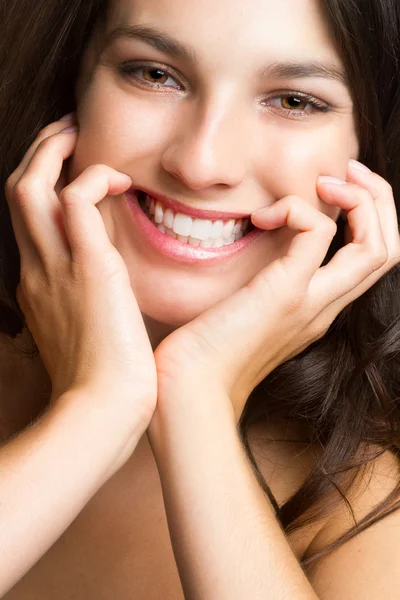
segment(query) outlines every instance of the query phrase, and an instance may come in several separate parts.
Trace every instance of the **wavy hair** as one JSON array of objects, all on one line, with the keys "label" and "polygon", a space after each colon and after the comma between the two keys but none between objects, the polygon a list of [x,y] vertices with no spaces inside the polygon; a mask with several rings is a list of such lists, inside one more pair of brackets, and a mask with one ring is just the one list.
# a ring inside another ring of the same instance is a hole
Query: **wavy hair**
[{"label": "wavy hair", "polygon": [[[338,493],[352,510],[346,496],[356,478],[373,458],[387,451],[400,458],[399,435],[400,413],[400,269],[396,266],[338,315],[325,335],[300,354],[279,366],[255,388],[249,398],[239,424],[239,432],[260,483],[273,504],[278,518],[286,534],[318,519],[329,512]],[[84,52],[95,26],[107,11],[107,0],[36,0],[33,13],[30,0],[2,0],[0,7],[3,19],[0,29],[0,236],[0,333],[13,340],[26,326],[25,319],[16,299],[16,290],[20,276],[20,258],[5,197],[5,180],[17,166],[42,127],[75,109],[74,89]],[[400,210],[400,8],[398,0],[324,0],[322,4],[338,49],[346,68],[356,113],[360,151],[359,160],[386,179],[392,186],[398,215]],[[250,447],[247,433],[250,424],[284,410],[286,418],[304,423],[309,431],[309,442],[321,449],[316,465],[299,489],[280,508],[258,469]],[[398,486],[385,500],[358,523],[322,551],[301,561],[303,566],[308,565],[395,510],[400,506],[400,481]],[[344,242],[344,222],[339,218],[337,231],[323,264],[327,263]],[[378,448],[374,455],[360,452],[360,448]],[[38,351],[33,339],[34,354]]]}]

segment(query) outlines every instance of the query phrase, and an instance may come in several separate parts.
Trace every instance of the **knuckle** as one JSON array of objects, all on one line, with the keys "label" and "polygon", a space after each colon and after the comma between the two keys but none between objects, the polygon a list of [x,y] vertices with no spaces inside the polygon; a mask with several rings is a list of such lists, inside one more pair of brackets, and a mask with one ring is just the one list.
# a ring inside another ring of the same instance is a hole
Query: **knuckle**
[{"label": "knuckle", "polygon": [[303,311],[306,298],[305,290],[301,288],[300,282],[295,282],[296,291],[293,291],[284,295],[282,299],[282,307],[285,315],[290,318],[294,317],[296,318],[296,322],[299,326],[302,319],[301,315]]},{"label": "knuckle", "polygon": [[37,150],[44,150],[46,151],[52,147],[54,143],[55,137],[49,134],[48,134],[44,137],[40,138],[40,141],[38,138],[39,143],[37,147]]},{"label": "knuckle", "polygon": [[63,206],[74,206],[76,203],[81,202],[81,198],[75,185],[71,185],[65,187],[60,193],[59,197],[60,201]]},{"label": "knuckle", "polygon": [[87,167],[86,170],[90,175],[97,176],[97,177],[104,176],[105,173],[109,171],[109,167],[108,166],[104,164],[97,163]]},{"label": "knuckle", "polygon": [[115,276],[114,275],[128,272],[126,266],[119,253],[114,247],[109,248],[101,255],[101,260],[99,260],[100,257],[93,257],[97,262],[98,268],[105,277]]},{"label": "knuckle", "polygon": [[389,258],[389,254],[387,249],[386,246],[381,248],[380,248],[376,255],[375,259],[377,267],[378,268],[382,267],[387,262]]},{"label": "knuckle", "polygon": [[38,290],[38,282],[36,278],[27,270],[23,267],[21,267],[20,283],[19,284],[20,294],[27,305],[30,299],[36,295]]},{"label": "knuckle", "polygon": [[45,139],[51,135],[54,131],[54,123],[50,123],[45,126],[39,130],[37,137],[36,136],[37,141],[41,141]]},{"label": "knuckle", "polygon": [[300,205],[304,204],[305,200],[299,196],[298,196],[294,194],[289,194],[291,195],[286,196],[285,200],[287,204],[294,205],[292,204],[296,205],[300,204]]},{"label": "knuckle", "polygon": [[377,179],[376,186],[378,191],[383,193],[381,195],[392,197],[393,197],[394,194],[392,185],[385,179],[381,176],[377,174],[375,174]]},{"label": "knuckle", "polygon": [[71,265],[73,277],[73,280],[89,282],[94,281],[97,283],[102,282],[103,285],[124,277],[128,283],[129,277],[125,264],[122,263],[118,253],[110,250],[104,253],[100,256],[88,254],[83,258],[74,257]]},{"label": "knuckle", "polygon": [[389,257],[388,252],[386,246],[381,246],[377,247],[375,246],[368,251],[369,259],[369,265],[373,271],[377,271],[387,262]]},{"label": "knuckle", "polygon": [[363,202],[367,203],[371,206],[375,206],[375,202],[377,198],[381,195],[381,191],[379,190],[375,187],[370,190],[364,189],[366,188],[361,188],[360,196]]},{"label": "knuckle", "polygon": [[21,178],[15,185],[13,189],[13,197],[17,205],[22,209],[28,204],[31,193],[31,187],[30,182],[25,178]]},{"label": "knuckle", "polygon": [[318,341],[324,337],[328,331],[333,321],[333,318],[328,320],[325,318],[319,320],[314,323],[311,330],[312,340],[314,341]]},{"label": "knuckle", "polygon": [[15,185],[13,189],[13,195],[16,202],[22,209],[29,203],[30,199],[38,195],[42,190],[42,183],[39,177],[30,175],[29,177],[26,176],[21,178]]},{"label": "knuckle", "polygon": [[337,223],[332,219],[323,215],[323,220],[321,224],[321,228],[323,232],[323,234],[327,236],[328,237],[332,237],[332,238],[336,235],[338,227],[337,228]]},{"label": "knuckle", "polygon": [[6,179],[5,186],[6,197],[11,197],[13,193],[13,191],[17,181],[14,173],[13,173]]}]

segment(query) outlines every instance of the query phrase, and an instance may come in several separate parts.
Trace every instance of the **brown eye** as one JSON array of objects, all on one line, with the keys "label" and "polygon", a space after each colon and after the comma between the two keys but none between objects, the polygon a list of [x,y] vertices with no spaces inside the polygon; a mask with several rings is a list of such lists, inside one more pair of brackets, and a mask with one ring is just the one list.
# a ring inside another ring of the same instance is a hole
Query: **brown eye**
[{"label": "brown eye", "polygon": [[169,76],[169,74],[165,71],[161,69],[155,68],[151,69],[142,69],[144,79],[152,83],[159,83],[163,84],[164,83],[168,80]]},{"label": "brown eye", "polygon": [[293,110],[298,109],[303,110],[307,106],[309,102],[307,100],[294,96],[283,96],[281,100],[282,107],[288,110]]},{"label": "brown eye", "polygon": [[172,72],[156,65],[133,62],[135,63],[125,62],[118,67],[123,76],[136,81],[150,88],[156,88],[158,91],[164,88],[173,88],[180,91],[182,88],[175,77],[170,73]]}]

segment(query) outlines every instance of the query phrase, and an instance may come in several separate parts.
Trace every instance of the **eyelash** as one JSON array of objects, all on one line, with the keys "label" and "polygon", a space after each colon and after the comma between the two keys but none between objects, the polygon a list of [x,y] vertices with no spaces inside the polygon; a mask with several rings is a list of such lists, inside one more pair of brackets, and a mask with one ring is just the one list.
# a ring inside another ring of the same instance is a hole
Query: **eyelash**
[{"label": "eyelash", "polygon": [[[279,106],[279,110],[284,112],[284,114],[297,117],[309,116],[316,112],[326,113],[330,112],[331,108],[328,104],[306,93],[295,91],[286,91],[269,99],[272,100],[279,98],[297,98],[305,101],[312,106],[312,110],[291,110]],[[121,73],[128,78],[135,79],[142,87],[157,89],[171,87],[164,84],[160,84],[148,82],[138,77],[135,72],[142,70],[159,70],[175,80],[173,73],[162,65],[148,62],[135,62],[134,64],[130,63],[122,63],[118,68]],[[172,89],[181,90],[181,87]]]}]

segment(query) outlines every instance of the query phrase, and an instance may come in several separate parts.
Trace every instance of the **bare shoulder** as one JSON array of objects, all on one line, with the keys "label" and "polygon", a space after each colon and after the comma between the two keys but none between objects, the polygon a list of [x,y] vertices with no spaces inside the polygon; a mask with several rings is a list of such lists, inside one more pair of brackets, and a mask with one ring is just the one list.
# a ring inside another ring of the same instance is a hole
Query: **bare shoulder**
[{"label": "bare shoulder", "polygon": [[[318,451],[310,444],[306,429],[298,423],[281,422],[260,422],[249,428],[248,435],[250,448],[258,468],[272,493],[278,505],[281,506],[299,489],[315,466],[317,461]],[[288,541],[297,559],[301,561],[309,546],[324,524],[320,521],[311,524],[307,523],[287,536]]]},{"label": "bare shoulder", "polygon": [[306,429],[300,423],[279,421],[269,422],[260,422],[249,429],[249,437],[250,447],[258,467],[280,506],[299,488],[316,464],[318,452],[309,442]]},{"label": "bare shoulder", "polygon": [[[307,575],[321,598],[325,600],[349,599],[357,597],[390,600],[393,596],[380,596],[376,586],[370,583],[370,591],[365,589],[365,584],[354,576],[356,571],[363,578],[366,570],[375,577],[380,581],[384,572],[393,585],[400,585],[400,570],[397,565],[400,554],[400,509],[376,523],[310,565],[305,567]],[[304,560],[322,551],[339,538],[355,525],[353,515],[358,523],[396,491],[400,483],[399,459],[391,452],[387,451],[368,462],[364,471],[360,471],[347,495],[350,507],[338,493],[331,512],[318,522],[303,526],[288,536],[288,540],[298,560]],[[258,467],[280,506],[301,487],[307,476],[317,464],[320,453],[308,443],[302,429],[294,424],[290,426],[259,424],[249,430],[250,446]],[[370,447],[371,454],[379,451],[379,447]],[[354,581],[353,587],[349,587],[348,580]],[[392,580],[396,573],[399,581]]]},{"label": "bare shoulder", "polygon": [[[308,551],[308,556],[322,550],[330,543],[337,539],[355,525],[355,519],[358,523],[383,502],[388,499],[391,493],[398,488],[400,481],[400,470],[398,458],[391,451],[386,451],[368,464],[366,469],[348,494],[348,498],[353,514],[353,516],[348,505],[342,500],[338,500],[336,507],[330,517],[313,542]],[[400,513],[395,513],[394,518],[400,519]]]},{"label": "bare shoulder", "polygon": [[[359,597],[365,600],[394,600],[398,598],[398,591],[400,584],[400,571],[398,566],[400,551],[400,510],[396,506],[396,498],[388,505],[395,509],[391,513],[337,547],[337,548],[306,567],[306,573],[318,595],[322,600],[349,599]],[[390,499],[390,494],[398,488],[400,477],[399,461],[393,453],[387,451],[372,461],[349,495],[349,499],[355,519],[358,523],[385,500]],[[348,507],[343,500],[337,504],[329,519],[314,538],[307,551],[306,558],[324,550],[330,544],[338,539],[356,524]]]}]

